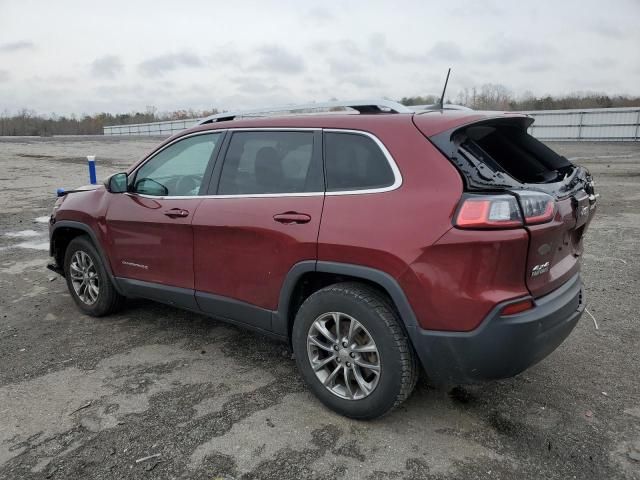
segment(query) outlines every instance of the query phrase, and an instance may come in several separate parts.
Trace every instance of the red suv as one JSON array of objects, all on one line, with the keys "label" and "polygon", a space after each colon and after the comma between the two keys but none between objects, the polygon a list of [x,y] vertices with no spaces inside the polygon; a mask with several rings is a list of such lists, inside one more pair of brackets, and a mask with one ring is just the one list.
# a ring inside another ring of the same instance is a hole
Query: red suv
[{"label": "red suv", "polygon": [[416,113],[391,102],[350,104],[359,114],[342,112],[239,119],[237,114],[220,114],[165,141],[125,173],[114,174],[101,186],[86,187],[59,196],[50,224],[52,268],[65,276],[72,297],[82,312],[99,317],[114,311],[126,297],[143,297],[229,321],[290,342],[301,374],[311,389],[330,408],[349,417],[364,419],[380,416],[407,399],[415,384],[420,363],[433,383],[467,383],[513,376],[547,356],[568,336],[582,314],[585,302],[579,273],[584,233],[595,211],[596,197],[589,172],[554,152],[526,132],[533,119],[520,114],[445,109]]}]

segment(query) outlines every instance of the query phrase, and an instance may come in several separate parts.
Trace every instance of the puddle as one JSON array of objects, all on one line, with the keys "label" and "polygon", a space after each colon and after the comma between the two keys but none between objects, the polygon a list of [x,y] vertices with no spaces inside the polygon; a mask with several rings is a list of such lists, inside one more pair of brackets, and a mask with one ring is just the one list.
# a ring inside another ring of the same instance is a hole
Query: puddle
[{"label": "puddle", "polygon": [[22,242],[15,245],[15,247],[22,248],[39,250],[48,251],[49,249],[49,242],[47,241],[43,242],[37,241],[29,241],[25,242]]},{"label": "puddle", "polygon": [[43,232],[37,232],[34,230],[21,230],[23,231],[11,232],[5,233],[4,236],[14,238],[21,238],[34,237],[41,236]]}]

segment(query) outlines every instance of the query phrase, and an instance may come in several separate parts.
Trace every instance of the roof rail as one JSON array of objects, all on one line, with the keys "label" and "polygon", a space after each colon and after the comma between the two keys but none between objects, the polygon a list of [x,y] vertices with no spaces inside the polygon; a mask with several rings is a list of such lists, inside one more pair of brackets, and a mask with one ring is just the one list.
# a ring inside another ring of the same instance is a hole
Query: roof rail
[{"label": "roof rail", "polygon": [[470,111],[474,109],[461,105],[453,104],[446,104],[442,107],[438,104],[430,104],[428,105],[414,105],[410,107],[414,112],[420,112],[436,110],[457,110]]},{"label": "roof rail", "polygon": [[317,110],[328,110],[334,108],[350,108],[361,113],[413,113],[413,111],[400,103],[388,100],[380,99],[376,100],[335,101],[297,105],[293,105],[237,111],[235,112],[225,112],[209,116],[201,119],[197,125],[232,120],[236,118],[251,117],[277,116],[278,114],[291,115],[295,115],[295,112],[302,111],[301,113],[312,113]]}]

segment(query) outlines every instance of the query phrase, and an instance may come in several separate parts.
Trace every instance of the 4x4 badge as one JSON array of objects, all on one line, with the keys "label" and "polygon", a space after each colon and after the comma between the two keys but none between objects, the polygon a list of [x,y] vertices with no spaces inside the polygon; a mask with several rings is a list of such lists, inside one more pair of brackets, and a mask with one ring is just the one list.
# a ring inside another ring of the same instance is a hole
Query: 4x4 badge
[{"label": "4x4 badge", "polygon": [[550,262],[548,261],[544,263],[539,265],[535,265],[532,270],[531,275],[531,277],[536,277],[548,271],[550,266]]}]

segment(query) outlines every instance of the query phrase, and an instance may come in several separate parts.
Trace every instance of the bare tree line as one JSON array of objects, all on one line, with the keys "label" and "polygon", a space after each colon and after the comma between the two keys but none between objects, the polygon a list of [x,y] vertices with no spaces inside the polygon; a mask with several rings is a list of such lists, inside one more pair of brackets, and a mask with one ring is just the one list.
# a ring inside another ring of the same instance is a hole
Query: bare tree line
[{"label": "bare tree line", "polygon": [[172,112],[158,113],[154,107],[148,107],[145,112],[136,112],[116,114],[105,113],[77,116],[59,116],[54,114],[47,116],[39,115],[31,110],[24,109],[12,116],[7,112],[0,114],[0,136],[40,136],[63,135],[102,135],[104,126],[110,125],[133,124],[172,120],[178,120],[206,116],[218,113],[217,109],[205,110],[180,110]]},{"label": "bare tree line", "polygon": [[[147,107],[146,111],[116,114],[106,113],[77,116],[40,115],[33,111],[25,109],[13,115],[6,111],[0,114],[0,136],[96,135],[102,135],[104,126],[145,123],[201,117],[217,113],[218,109],[204,110],[182,110],[158,113],[155,107]],[[640,96],[610,95],[595,93],[576,93],[563,96],[553,96],[535,97],[530,91],[516,97],[507,87],[497,84],[486,84],[480,87],[466,88],[453,98],[447,97],[446,102],[463,105],[479,110],[493,110],[516,111],[586,108],[633,107],[640,106]],[[435,104],[440,99],[434,95],[425,96],[403,97],[400,102],[408,106],[414,105]]]},{"label": "bare tree line", "polygon": [[[466,88],[458,93],[454,98],[447,97],[446,103],[453,103],[466,106],[478,110],[522,111],[535,110],[545,110],[595,108],[630,107],[640,106],[640,96],[616,95],[611,96],[603,93],[574,93],[562,96],[553,96],[549,95],[537,97],[530,92],[525,92],[519,96],[515,96],[505,85],[495,84],[486,84],[479,87]],[[440,98],[432,94],[427,96],[405,97],[401,99],[401,103],[408,105],[436,104]]]}]

